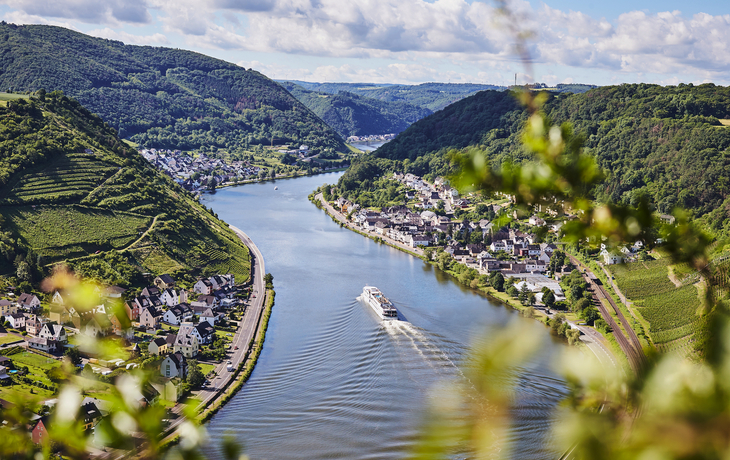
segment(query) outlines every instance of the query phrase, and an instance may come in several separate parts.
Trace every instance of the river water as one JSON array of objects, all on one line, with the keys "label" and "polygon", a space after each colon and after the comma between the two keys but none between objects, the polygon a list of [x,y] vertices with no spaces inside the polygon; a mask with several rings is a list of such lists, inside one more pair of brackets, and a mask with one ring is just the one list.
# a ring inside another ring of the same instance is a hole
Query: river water
[{"label": "river water", "polygon": [[[274,275],[276,299],[262,354],[247,385],[206,425],[211,438],[205,454],[214,459],[223,458],[219,450],[220,441],[229,434],[245,446],[245,452],[253,459],[403,459],[414,442],[427,399],[439,383],[462,378],[460,368],[471,344],[479,340],[489,340],[489,331],[503,326],[519,315],[455,283],[446,275],[416,258],[341,228],[306,199],[309,193],[323,183],[335,183],[342,173],[337,173],[225,188],[201,200],[227,222],[242,229],[255,241],[265,258],[266,270]],[[510,437],[514,459],[551,459],[557,456],[550,441],[551,412],[565,393],[564,383],[551,372],[551,359],[563,345],[551,340],[546,329],[541,353],[526,365],[517,386],[514,422]],[[407,321],[384,325],[370,308],[357,300],[365,285],[376,285],[390,298]]]}]

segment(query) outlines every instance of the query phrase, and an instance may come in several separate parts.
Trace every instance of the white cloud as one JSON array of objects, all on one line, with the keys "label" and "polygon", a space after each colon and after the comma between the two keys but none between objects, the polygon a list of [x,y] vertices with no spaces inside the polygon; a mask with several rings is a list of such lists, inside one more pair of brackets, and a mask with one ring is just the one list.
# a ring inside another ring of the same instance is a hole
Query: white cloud
[{"label": "white cloud", "polygon": [[165,35],[158,33],[150,35],[137,35],[122,31],[116,31],[110,28],[106,28],[102,29],[97,29],[87,32],[88,35],[113,40],[123,41],[125,44],[146,45],[170,45],[170,42]]},{"label": "white cloud", "polygon": [[39,24],[44,25],[51,25],[58,26],[78,31],[78,29],[72,24],[68,22],[52,20],[37,15],[33,15],[20,11],[12,11],[3,15],[3,19],[7,22],[19,25]]},{"label": "white cloud", "polygon": [[0,2],[16,10],[21,11],[27,14],[53,18],[76,20],[86,23],[97,24],[109,24],[114,25],[122,23],[148,23],[151,19],[146,0],[56,0],[52,1],[44,0],[0,0]]},{"label": "white cloud", "polygon": [[[192,0],[58,0],[50,3],[46,0],[0,0],[16,11],[6,14],[6,19],[15,22],[69,20],[110,25],[96,30],[97,35],[133,43],[165,43],[162,33],[138,38],[114,30],[114,26],[123,23],[148,22],[155,17],[167,37],[181,36],[187,46],[198,49],[235,50],[317,57],[391,60],[395,64],[369,69],[367,65],[349,67],[344,65],[322,66],[305,71],[312,77],[348,79],[362,77],[372,81],[428,79],[448,79],[452,72],[454,81],[478,73],[474,70],[462,71],[459,63],[466,63],[488,74],[505,70],[504,63],[517,68],[513,37],[505,20],[489,1],[443,0]],[[534,63],[595,70],[624,76],[615,79],[626,81],[640,74],[665,75],[689,75],[699,80],[712,79],[726,81],[730,65],[730,15],[697,14],[688,16],[676,11],[651,14],[640,11],[627,12],[610,21],[593,18],[583,12],[558,10],[544,5],[535,11],[526,0],[514,0],[510,3],[518,29],[533,32],[527,46]],[[302,69],[288,69],[283,65],[274,72],[296,74]],[[454,71],[434,70],[449,67]]]}]

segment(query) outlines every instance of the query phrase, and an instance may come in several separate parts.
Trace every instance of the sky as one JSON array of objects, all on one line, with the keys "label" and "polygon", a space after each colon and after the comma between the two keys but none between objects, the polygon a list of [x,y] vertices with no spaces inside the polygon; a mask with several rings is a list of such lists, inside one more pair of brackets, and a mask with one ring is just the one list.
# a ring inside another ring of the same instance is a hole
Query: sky
[{"label": "sky", "polygon": [[[643,82],[666,85],[712,82],[719,85],[730,85],[730,9],[720,1],[644,1],[506,0],[508,14],[493,0],[462,0],[0,0],[0,19],[14,24],[52,24],[129,44],[162,46],[192,50],[260,71],[271,78],[320,82],[354,82],[416,84],[425,82],[478,83],[505,85],[529,82],[556,83],[584,83],[600,85]],[[523,43],[524,54],[517,53],[517,43]]]}]

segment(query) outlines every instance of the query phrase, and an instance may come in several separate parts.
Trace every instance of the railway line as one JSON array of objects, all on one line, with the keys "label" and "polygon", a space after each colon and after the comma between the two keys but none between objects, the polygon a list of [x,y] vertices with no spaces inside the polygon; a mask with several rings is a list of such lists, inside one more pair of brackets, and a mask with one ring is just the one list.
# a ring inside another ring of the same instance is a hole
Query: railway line
[{"label": "railway line", "polygon": [[[583,268],[582,273],[585,280],[588,284],[592,295],[592,300],[593,304],[599,312],[604,320],[611,328],[619,346],[625,355],[633,371],[638,374],[645,365],[647,361],[640,342],[630,324],[616,304],[612,297],[610,296],[594,273],[574,257],[569,255],[571,262],[577,267]],[[612,308],[626,331],[626,336],[616,322],[606,306],[607,304]]]}]

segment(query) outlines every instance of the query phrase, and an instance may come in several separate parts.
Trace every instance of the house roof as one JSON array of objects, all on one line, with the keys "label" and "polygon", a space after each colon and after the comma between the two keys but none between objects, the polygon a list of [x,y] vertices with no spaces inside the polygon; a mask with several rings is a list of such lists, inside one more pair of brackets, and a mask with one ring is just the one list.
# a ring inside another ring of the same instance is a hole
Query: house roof
[{"label": "house roof", "polygon": [[36,296],[28,293],[24,293],[19,296],[18,301],[21,304],[25,306],[29,306],[31,302],[35,299],[38,300]]},{"label": "house roof", "polygon": [[216,329],[207,322],[202,322],[195,326],[195,327],[200,335],[203,337],[214,333]]},{"label": "house roof", "polygon": [[127,291],[123,288],[118,286],[108,286],[105,290],[106,293],[111,294],[121,294]]},{"label": "house roof", "polygon": [[168,274],[163,274],[158,277],[163,283],[167,284],[171,284],[175,282],[173,278]]},{"label": "house roof", "polygon": [[153,343],[159,347],[163,346],[167,344],[167,340],[164,338],[157,338],[153,340]]},{"label": "house roof", "polygon": [[80,413],[86,423],[94,420],[99,419],[103,416],[100,411],[97,407],[95,403],[90,401],[82,405],[80,409]]},{"label": "house roof", "polygon": [[159,311],[152,307],[146,307],[145,309],[153,318],[161,316],[161,314]]},{"label": "house roof", "polygon": [[5,299],[0,299],[0,307],[12,305],[14,303],[10,301]]},{"label": "house roof", "polygon": [[180,353],[176,353],[168,355],[166,359],[168,359],[173,362],[178,369],[179,369],[184,365],[185,361],[185,357]]}]

